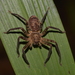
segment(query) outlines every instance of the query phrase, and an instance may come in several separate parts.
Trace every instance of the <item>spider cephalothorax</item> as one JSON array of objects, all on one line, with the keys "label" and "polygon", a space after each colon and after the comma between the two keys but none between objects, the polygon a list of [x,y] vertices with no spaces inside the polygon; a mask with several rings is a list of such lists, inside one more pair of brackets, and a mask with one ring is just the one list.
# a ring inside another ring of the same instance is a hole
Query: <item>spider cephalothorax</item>
[{"label": "spider cephalothorax", "polygon": [[52,43],[54,43],[54,46],[59,57],[59,61],[61,61],[61,56],[58,46],[58,44],[53,40],[47,39],[42,37],[47,33],[47,32],[49,28],[55,29],[59,31],[60,33],[64,33],[64,32],[57,28],[50,26],[46,27],[44,31],[42,31],[42,28],[46,18],[48,11],[49,10],[47,10],[41,21],[35,16],[31,16],[28,21],[19,15],[11,12],[9,11],[11,15],[12,15],[19,19],[22,23],[26,25],[27,32],[24,28],[20,27],[10,29],[6,32],[3,32],[7,34],[10,33],[11,30],[14,30],[21,29],[23,33],[25,36],[20,36],[18,37],[17,46],[17,51],[18,57],[20,55],[19,51],[18,47],[19,49],[19,45],[20,39],[22,39],[28,42],[27,43],[23,48],[22,51],[22,56],[24,60],[26,63],[26,64],[30,65],[26,57],[26,51],[27,53],[26,49],[29,47],[32,47],[32,45],[37,45],[38,47],[41,46],[43,45],[41,44],[50,46],[48,56],[45,61],[44,64],[46,64],[50,57],[52,53],[52,45],[53,47]]}]

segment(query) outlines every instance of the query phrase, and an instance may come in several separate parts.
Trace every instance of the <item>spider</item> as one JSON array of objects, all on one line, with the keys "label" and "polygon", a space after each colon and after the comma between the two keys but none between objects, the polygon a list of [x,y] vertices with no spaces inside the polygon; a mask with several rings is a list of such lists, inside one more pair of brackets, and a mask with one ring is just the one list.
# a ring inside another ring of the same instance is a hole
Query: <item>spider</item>
[{"label": "spider", "polygon": [[30,17],[28,21],[24,18],[17,14],[13,13],[10,11],[9,12],[9,13],[19,19],[22,23],[26,25],[26,31],[25,29],[21,27],[13,28],[9,29],[7,32],[3,32],[7,34],[11,32],[10,31],[14,30],[18,30],[18,29],[22,30],[22,31],[25,36],[19,36],[17,40],[17,52],[18,56],[20,56],[19,49],[20,39],[22,39],[26,41],[27,41],[27,43],[22,49],[22,57],[27,65],[31,65],[30,64],[27,59],[26,54],[28,51],[29,50],[25,50],[29,47],[30,49],[34,44],[34,46],[41,47],[42,45],[46,45],[50,47],[48,51],[49,51],[48,54],[48,55],[44,63],[44,65],[47,63],[51,56],[52,52],[52,48],[53,44],[51,43],[54,43],[54,46],[59,57],[59,61],[61,64],[61,56],[60,51],[58,47],[58,45],[56,41],[44,38],[42,37],[47,34],[49,28],[55,29],[59,31],[57,32],[64,33],[63,31],[62,31],[58,28],[57,28],[50,26],[46,27],[42,32],[42,28],[45,21],[46,17],[48,13],[49,8],[48,8],[41,21],[35,16],[33,15]]}]

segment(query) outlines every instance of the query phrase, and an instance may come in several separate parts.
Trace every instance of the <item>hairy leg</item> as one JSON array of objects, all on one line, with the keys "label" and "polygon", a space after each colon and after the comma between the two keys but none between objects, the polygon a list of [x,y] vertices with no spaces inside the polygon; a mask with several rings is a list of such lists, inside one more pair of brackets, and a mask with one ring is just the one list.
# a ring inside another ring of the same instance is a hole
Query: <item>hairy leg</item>
[{"label": "hairy leg", "polygon": [[58,28],[52,27],[53,26],[49,26],[45,28],[45,30],[40,34],[43,36],[46,34],[49,28],[55,29],[59,31],[60,33],[64,33],[64,31],[62,31]]},{"label": "hairy leg", "polygon": [[[48,13],[49,8],[48,8],[41,21],[41,25],[43,25],[43,24],[45,21],[46,17]],[[41,26],[41,27],[42,27],[43,26]]]},{"label": "hairy leg", "polygon": [[16,27],[18,28],[12,28],[7,31],[8,32],[3,32],[7,34],[10,33],[11,30],[16,30],[21,29],[26,36],[27,36],[28,33],[21,27]]},{"label": "hairy leg", "polygon": [[55,44],[56,45],[54,45],[57,53],[59,57],[59,62],[61,66],[61,54],[57,43],[56,42],[56,41],[48,39],[43,38],[44,39],[41,41],[46,42],[50,43],[48,42],[52,43],[51,42]]},{"label": "hairy leg", "polygon": [[30,45],[30,43],[28,43],[23,47],[22,52],[22,56],[27,65],[29,65],[30,68],[30,65],[27,59],[25,51]]},{"label": "hairy leg", "polygon": [[9,13],[19,19],[23,24],[27,25],[27,20],[19,15],[11,12],[10,10]]},{"label": "hairy leg", "polygon": [[19,36],[17,42],[17,50],[18,58],[20,56],[19,49],[20,39],[22,39],[27,41],[27,38],[22,36]]},{"label": "hairy leg", "polygon": [[52,45],[48,43],[47,45],[50,46],[50,47],[47,58],[46,59],[44,63],[44,65],[47,63],[51,56],[52,52]]},{"label": "hairy leg", "polygon": [[52,45],[50,43],[46,42],[43,42],[42,40],[42,44],[50,46],[49,50],[48,55],[44,63],[44,65],[47,63],[51,56],[52,52]]}]

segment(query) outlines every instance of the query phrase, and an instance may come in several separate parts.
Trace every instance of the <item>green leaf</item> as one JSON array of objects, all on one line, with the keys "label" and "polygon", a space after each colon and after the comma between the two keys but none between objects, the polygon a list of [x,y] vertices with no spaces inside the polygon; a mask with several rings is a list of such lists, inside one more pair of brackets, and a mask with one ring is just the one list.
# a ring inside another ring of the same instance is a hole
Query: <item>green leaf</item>
[{"label": "green leaf", "polygon": [[30,63],[30,68],[28,67],[22,58],[22,47],[25,45],[20,45],[20,49],[19,47],[20,52],[20,56],[18,59],[18,56],[16,52],[17,40],[17,38],[22,34],[6,34],[2,33],[5,32],[11,28],[20,27],[21,27],[25,28],[25,26],[18,20],[7,12],[10,10],[12,12],[16,13],[24,17],[24,18],[28,20],[28,19],[31,15],[35,15],[41,20],[48,7],[50,7],[50,9],[47,16],[46,20],[44,24],[43,31],[47,26],[51,26],[56,27],[62,30],[63,31],[65,31],[62,25],[62,23],[59,16],[55,6],[53,0],[0,0],[0,37],[7,53],[9,59],[14,70],[16,75],[75,75],[75,65],[73,57],[71,51],[66,35],[66,33],[61,34],[59,33],[49,33],[44,37],[46,38],[54,40],[57,42],[61,53],[62,59],[62,66],[60,66],[59,61],[59,60],[58,56],[54,47],[52,49],[52,54],[50,59],[46,65],[47,66],[44,66],[44,62],[47,56],[48,52],[45,48],[42,47],[42,49],[38,48],[32,48],[31,52],[30,49],[27,54],[26,53],[27,57],[27,58]]}]

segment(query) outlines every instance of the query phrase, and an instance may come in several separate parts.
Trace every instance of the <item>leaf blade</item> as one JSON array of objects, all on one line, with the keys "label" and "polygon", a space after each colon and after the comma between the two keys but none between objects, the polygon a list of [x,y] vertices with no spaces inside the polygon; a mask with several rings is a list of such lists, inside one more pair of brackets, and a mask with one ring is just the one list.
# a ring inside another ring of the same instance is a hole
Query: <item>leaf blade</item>
[{"label": "leaf blade", "polygon": [[[23,74],[32,75],[39,75],[37,74],[42,75],[42,74],[45,75],[51,75],[49,74],[55,75],[59,75],[59,74],[63,75],[67,75],[69,74],[68,72],[70,71],[70,75],[74,75],[75,73],[74,71],[75,67],[74,61],[72,56],[70,47],[69,46],[67,38],[65,34],[57,34],[51,33],[50,35],[50,33],[46,36],[44,37],[46,38],[50,38],[56,41],[57,41],[58,44],[61,52],[62,58],[62,64],[64,65],[60,66],[58,62],[58,57],[54,48],[53,47],[52,52],[53,52],[51,58],[47,64],[46,63],[46,67],[43,66],[43,63],[46,57],[47,57],[47,53],[46,49],[42,48],[42,49],[37,48],[36,51],[34,47],[33,50],[28,52],[27,55],[27,57],[31,65],[31,66],[30,70],[24,62],[21,56],[19,57],[21,58],[17,58],[16,47],[16,45],[17,39],[19,35],[15,34],[11,34],[7,35],[2,33],[8,30],[8,29],[20,26],[24,27],[25,26],[20,24],[23,24],[18,21],[18,20],[8,13],[8,10],[12,10],[11,11],[22,15],[26,18],[28,19],[28,16],[29,18],[32,14],[36,15],[40,20],[49,6],[50,8],[50,9],[45,22],[43,29],[48,26],[50,25],[58,28],[61,28],[61,30],[65,30],[64,29],[63,27],[60,19],[54,4],[53,1],[54,0],[46,0],[48,1],[44,0],[45,1],[41,0],[31,0],[33,1],[27,0],[15,0],[17,1],[13,0],[11,1],[7,0],[5,1],[1,0],[0,2],[2,6],[3,9],[1,9],[1,14],[0,12],[1,20],[0,18],[1,22],[0,35],[5,48],[11,63],[16,75],[25,75]],[[21,50],[23,46],[21,46],[19,50],[20,50],[20,55],[22,55],[22,51]],[[25,13],[24,11],[25,9]]]}]

